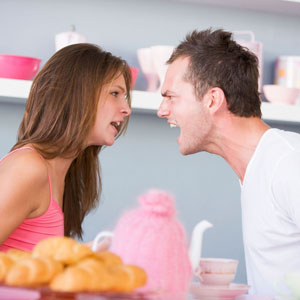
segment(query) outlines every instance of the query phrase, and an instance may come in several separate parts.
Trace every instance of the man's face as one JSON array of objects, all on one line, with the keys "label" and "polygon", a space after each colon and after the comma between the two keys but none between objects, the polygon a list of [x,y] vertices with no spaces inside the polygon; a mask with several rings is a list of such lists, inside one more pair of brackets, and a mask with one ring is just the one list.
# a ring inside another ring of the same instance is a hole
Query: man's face
[{"label": "man's face", "polygon": [[162,88],[162,92],[163,100],[157,112],[158,116],[162,118],[167,118],[170,125],[177,125],[180,129],[180,134],[177,140],[180,147],[180,152],[184,155],[193,154],[205,150],[211,127],[211,120],[206,105],[207,101],[204,99],[208,97],[207,93],[202,99],[198,99],[195,94],[195,90],[193,85],[185,80],[184,77],[188,69],[190,59],[185,57],[176,59],[168,68]]}]

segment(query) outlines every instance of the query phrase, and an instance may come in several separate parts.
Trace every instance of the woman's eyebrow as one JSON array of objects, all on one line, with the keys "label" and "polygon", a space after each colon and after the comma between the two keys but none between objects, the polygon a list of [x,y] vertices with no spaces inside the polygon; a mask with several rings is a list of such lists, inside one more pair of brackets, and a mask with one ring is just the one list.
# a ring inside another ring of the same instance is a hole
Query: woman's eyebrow
[{"label": "woman's eyebrow", "polygon": [[112,88],[118,88],[123,92],[125,92],[125,90],[122,86],[118,85],[113,85]]}]

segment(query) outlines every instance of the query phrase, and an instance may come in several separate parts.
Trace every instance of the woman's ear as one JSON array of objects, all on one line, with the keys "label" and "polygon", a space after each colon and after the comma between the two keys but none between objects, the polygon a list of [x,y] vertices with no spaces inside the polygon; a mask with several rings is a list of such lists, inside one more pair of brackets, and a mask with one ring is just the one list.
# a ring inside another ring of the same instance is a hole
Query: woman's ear
[{"label": "woman's ear", "polygon": [[211,114],[214,114],[221,111],[222,110],[227,109],[227,103],[225,95],[222,89],[217,87],[213,87],[215,88],[211,88],[206,94],[207,100],[207,107]]}]

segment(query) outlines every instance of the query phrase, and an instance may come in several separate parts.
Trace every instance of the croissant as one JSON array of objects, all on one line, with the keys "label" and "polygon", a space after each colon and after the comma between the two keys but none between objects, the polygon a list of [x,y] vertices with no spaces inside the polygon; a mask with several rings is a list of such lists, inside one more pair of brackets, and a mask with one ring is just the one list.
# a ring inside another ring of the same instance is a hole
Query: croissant
[{"label": "croissant", "polygon": [[[40,242],[35,246],[32,253],[29,253],[14,249],[0,255],[0,281],[4,280],[5,284],[16,286],[33,287],[48,284],[51,290],[64,292],[89,291],[101,291],[130,292],[146,283],[147,277],[145,271],[137,266],[129,265],[124,265],[121,258],[114,253],[108,252],[95,253],[86,246],[66,237],[51,237]],[[67,265],[65,269],[63,265]]]},{"label": "croissant", "polygon": [[31,256],[31,252],[29,252],[17,249],[9,249],[6,253],[7,255],[15,261],[17,261],[24,258],[29,257]]},{"label": "croissant", "polygon": [[68,265],[73,264],[84,258],[88,256],[93,255],[93,251],[89,248],[83,244],[77,242],[71,238],[65,237],[50,237],[38,243],[34,248],[32,254],[33,257],[50,257],[54,259]]},{"label": "croissant", "polygon": [[126,269],[127,268],[134,274],[134,278],[133,289],[135,289],[137,288],[145,285],[147,281],[147,275],[144,269],[135,265],[126,265]]},{"label": "croissant", "polygon": [[101,261],[93,257],[84,259],[77,264],[66,268],[63,272],[59,274],[51,281],[50,285],[50,289],[57,291],[65,292],[88,291],[107,291],[111,290],[114,283],[113,277],[111,275],[107,270],[105,266]]},{"label": "croissant", "polygon": [[68,267],[61,273],[54,277],[50,284],[50,289],[55,291],[66,292],[91,291],[103,291],[126,292],[130,292],[146,283],[147,276],[144,270],[136,266],[131,265],[115,264],[109,267],[108,267],[100,260],[95,257],[89,257],[72,266]]},{"label": "croissant", "polygon": [[108,251],[104,252],[95,252],[93,256],[94,256],[98,259],[107,267],[109,267],[115,265],[121,265],[123,264],[122,260],[118,255]]},{"label": "croissant", "polygon": [[112,275],[114,279],[114,284],[112,288],[112,291],[119,292],[127,292],[125,293],[131,292],[137,288],[142,286],[146,284],[147,278],[145,271],[141,268],[137,266],[131,265],[115,265],[111,267],[110,266],[109,270]]},{"label": "croissant", "polygon": [[3,281],[8,271],[12,266],[14,264],[14,260],[7,255],[6,253],[2,252],[0,254],[0,282]]},{"label": "croissant", "polygon": [[30,287],[37,286],[48,283],[54,276],[63,270],[63,265],[59,262],[52,259],[48,257],[38,258],[29,257],[15,262],[11,268],[8,271],[5,278],[5,282],[7,285],[20,286],[25,286]]}]

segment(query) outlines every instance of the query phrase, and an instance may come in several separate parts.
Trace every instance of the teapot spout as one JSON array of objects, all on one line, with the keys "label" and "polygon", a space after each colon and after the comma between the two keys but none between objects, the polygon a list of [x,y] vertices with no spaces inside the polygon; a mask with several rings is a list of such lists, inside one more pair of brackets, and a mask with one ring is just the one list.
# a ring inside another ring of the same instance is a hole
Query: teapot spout
[{"label": "teapot spout", "polygon": [[192,233],[190,246],[189,251],[189,255],[193,271],[195,271],[198,265],[199,261],[201,257],[202,245],[202,239],[204,231],[209,228],[214,227],[211,223],[206,220],[202,220],[195,226]]}]

